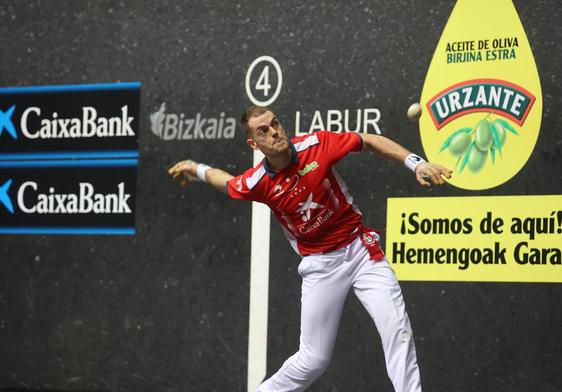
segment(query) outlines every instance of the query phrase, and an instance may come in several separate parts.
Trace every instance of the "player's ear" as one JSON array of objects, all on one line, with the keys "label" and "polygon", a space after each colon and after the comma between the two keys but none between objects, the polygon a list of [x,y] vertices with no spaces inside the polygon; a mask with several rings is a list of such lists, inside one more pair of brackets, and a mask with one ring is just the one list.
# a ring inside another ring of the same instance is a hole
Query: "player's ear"
[{"label": "player's ear", "polygon": [[246,141],[249,146],[254,150],[259,150],[259,148],[253,139],[254,138],[248,138]]}]

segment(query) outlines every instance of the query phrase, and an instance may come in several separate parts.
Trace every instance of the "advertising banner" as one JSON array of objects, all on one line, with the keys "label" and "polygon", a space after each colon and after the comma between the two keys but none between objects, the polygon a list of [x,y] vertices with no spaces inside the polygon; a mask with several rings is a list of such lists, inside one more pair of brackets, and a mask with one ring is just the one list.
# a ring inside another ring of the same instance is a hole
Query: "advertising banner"
[{"label": "advertising banner", "polygon": [[140,82],[125,83],[73,85],[3,88],[0,91],[0,159],[72,158],[89,157],[138,157],[138,145],[140,90]]},{"label": "advertising banner", "polygon": [[0,234],[135,234],[135,191],[138,157],[140,82],[126,83],[73,85],[4,88],[0,90]]},{"label": "advertising banner", "polygon": [[[562,195],[526,195],[524,189],[512,196],[479,196],[478,191],[500,187],[514,177],[528,162],[538,141],[542,117],[542,91],[534,55],[515,7],[510,0],[488,2],[481,0],[458,0],[441,35],[426,76],[420,102],[424,110],[419,122],[421,139],[425,153],[429,160],[453,169],[449,185],[475,192],[474,196],[465,197],[389,198],[387,206],[387,254],[400,279],[428,281],[558,282],[562,282]],[[473,20],[479,20],[479,29],[474,28]]]},{"label": "advertising banner", "polygon": [[507,282],[562,282],[562,195],[546,195],[542,196],[495,196],[416,198],[388,198],[386,253],[400,280],[431,281],[484,281]]},{"label": "advertising banner", "polygon": [[0,234],[135,234],[135,194],[137,159],[121,159],[117,160],[65,160],[0,162]]}]

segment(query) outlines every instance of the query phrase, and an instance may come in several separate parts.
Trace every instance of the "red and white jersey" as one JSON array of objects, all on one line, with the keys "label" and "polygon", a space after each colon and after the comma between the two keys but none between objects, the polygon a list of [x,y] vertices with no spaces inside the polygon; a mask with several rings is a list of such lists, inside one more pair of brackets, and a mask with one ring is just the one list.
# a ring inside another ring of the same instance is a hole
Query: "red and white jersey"
[{"label": "red and white jersey", "polygon": [[293,138],[291,147],[293,156],[292,163],[276,174],[269,168],[265,158],[260,164],[229,180],[227,186],[228,194],[231,198],[261,202],[269,206],[283,226],[285,234],[296,252],[302,256],[338,249],[352,242],[357,236],[357,230],[361,223],[361,213],[355,205],[344,182],[336,171],[334,165],[350,152],[360,151],[362,144],[362,138],[354,132],[336,133],[320,131],[309,135]]}]

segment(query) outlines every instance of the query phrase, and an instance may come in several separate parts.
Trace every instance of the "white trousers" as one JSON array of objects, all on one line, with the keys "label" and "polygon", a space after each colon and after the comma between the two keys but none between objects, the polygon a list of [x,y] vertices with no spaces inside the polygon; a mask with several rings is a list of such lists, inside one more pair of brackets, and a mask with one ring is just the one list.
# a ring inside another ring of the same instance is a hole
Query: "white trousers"
[{"label": "white trousers", "polygon": [[299,351],[290,357],[275,374],[260,385],[255,392],[290,392],[303,391],[318,377],[324,372],[330,362],[345,299],[351,287],[372,318],[380,335],[385,356],[387,371],[396,392],[421,392],[420,378],[411,326],[405,307],[400,287],[393,271],[386,260],[375,262],[369,259],[369,254],[360,240],[356,239],[353,243],[341,249],[323,254],[317,254],[304,257],[299,266],[298,270],[302,277],[301,314],[301,331]]}]

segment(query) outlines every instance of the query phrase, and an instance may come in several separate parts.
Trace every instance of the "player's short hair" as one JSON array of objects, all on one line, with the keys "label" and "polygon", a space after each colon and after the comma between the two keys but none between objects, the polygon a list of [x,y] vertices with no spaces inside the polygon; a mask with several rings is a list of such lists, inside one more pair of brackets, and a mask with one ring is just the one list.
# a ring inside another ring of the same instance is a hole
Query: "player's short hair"
[{"label": "player's short hair", "polygon": [[251,117],[262,115],[267,112],[274,113],[269,107],[259,106],[249,106],[244,112],[241,117],[240,121],[240,125],[246,136],[247,137],[252,137],[248,123]]}]

